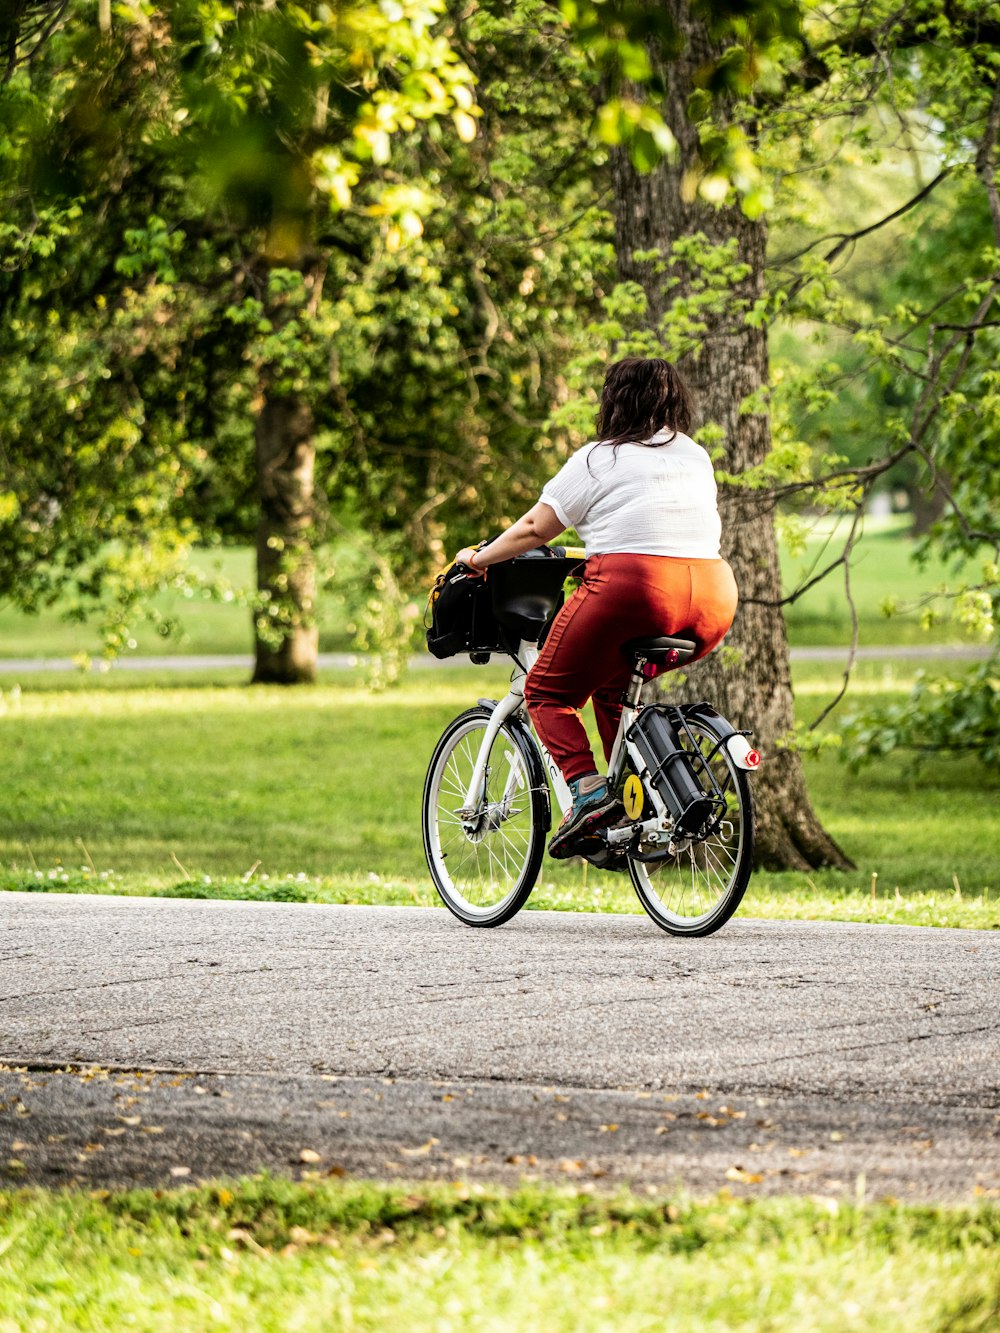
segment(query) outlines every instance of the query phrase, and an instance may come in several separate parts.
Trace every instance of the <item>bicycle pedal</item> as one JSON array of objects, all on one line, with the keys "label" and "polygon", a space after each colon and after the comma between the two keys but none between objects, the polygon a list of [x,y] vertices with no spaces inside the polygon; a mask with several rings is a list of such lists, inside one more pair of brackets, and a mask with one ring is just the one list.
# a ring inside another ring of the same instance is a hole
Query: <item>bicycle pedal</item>
[{"label": "bicycle pedal", "polygon": [[627,863],[624,855],[614,853],[609,849],[589,853],[581,852],[582,859],[599,869],[617,872],[627,872]]}]

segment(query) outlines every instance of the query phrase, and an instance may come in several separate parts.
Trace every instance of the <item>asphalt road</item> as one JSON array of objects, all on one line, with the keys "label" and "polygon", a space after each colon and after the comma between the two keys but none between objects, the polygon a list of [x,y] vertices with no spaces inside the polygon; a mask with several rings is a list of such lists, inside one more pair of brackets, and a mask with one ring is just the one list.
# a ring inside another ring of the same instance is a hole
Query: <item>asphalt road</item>
[{"label": "asphalt road", "polygon": [[665,936],[644,918],[526,912],[498,931],[472,931],[436,910],[3,894],[0,907],[0,1166],[8,1182],[115,1184],[191,1180],[256,1170],[514,1180],[529,1176],[654,1187],[959,1199],[1000,1194],[1000,937],[987,932],[735,920],[714,938],[686,941]]}]

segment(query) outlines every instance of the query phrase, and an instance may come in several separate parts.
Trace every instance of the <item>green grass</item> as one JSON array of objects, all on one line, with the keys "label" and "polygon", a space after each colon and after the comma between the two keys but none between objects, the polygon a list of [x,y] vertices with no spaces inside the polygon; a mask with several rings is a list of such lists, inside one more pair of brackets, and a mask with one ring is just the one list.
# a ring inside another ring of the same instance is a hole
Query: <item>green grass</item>
[{"label": "green grass", "polygon": [[[852,586],[859,613],[862,642],[869,645],[953,642],[962,637],[955,625],[947,621],[926,632],[915,609],[886,620],[880,605],[889,593],[913,605],[952,575],[945,565],[935,560],[920,568],[912,558],[915,545],[906,532],[903,518],[870,524],[856,548],[852,566]],[[177,615],[183,627],[183,637],[162,639],[149,624],[137,626],[135,651],[148,656],[217,653],[245,654],[251,651],[250,611],[236,601],[218,603],[198,594],[188,597],[179,593],[162,595],[154,604],[165,615]],[[97,657],[100,647],[96,627],[65,623],[54,609],[32,617],[0,604],[0,657],[71,657],[85,652]],[[850,641],[850,618],[841,575],[838,571],[787,610],[790,638],[793,645],[837,645]],[[253,553],[248,547],[196,552],[191,563],[208,576],[225,578],[237,589],[250,589],[254,584]],[[345,651],[352,645],[345,591],[335,584],[320,600],[320,644],[322,651]],[[827,538],[828,522],[808,542],[803,556],[782,555],[784,584],[787,591],[837,554],[836,537]],[[357,553],[345,547],[337,552],[338,568],[345,578],[356,578],[363,563]]]},{"label": "green grass", "polygon": [[[507,674],[496,665],[412,674],[400,690],[373,696],[347,673],[316,689],[296,691],[213,683],[210,675],[180,685],[131,673],[70,677],[37,675],[0,694],[7,815],[0,830],[0,888],[282,898],[300,901],[437,904],[421,854],[419,809],[423,777],[436,738],[447,721],[481,695],[500,695]],[[756,874],[742,912],[777,918],[851,919],[994,928],[1000,924],[1000,890],[995,853],[997,775],[970,759],[942,759],[917,769],[908,757],[889,757],[854,777],[829,754],[807,761],[811,792],[825,824],[858,864],[856,873]],[[627,878],[546,860],[530,906],[582,910],[639,911]],[[859,671],[858,690],[886,698],[905,688],[913,669],[866,662]],[[828,668],[804,663],[798,683],[800,712],[811,718],[833,689]]]},{"label": "green grass", "polygon": [[385,1329],[432,1330],[679,1330],[839,1333],[843,1328],[918,1333],[986,1333],[1000,1318],[996,1247],[1000,1240],[1000,1208],[989,1202],[952,1209],[881,1202],[858,1206],[823,1198],[770,1200],[609,1197],[527,1185],[513,1192],[473,1185],[396,1185],[258,1178],[196,1190],[91,1194],[30,1191],[0,1194],[0,1330],[198,1330]]}]

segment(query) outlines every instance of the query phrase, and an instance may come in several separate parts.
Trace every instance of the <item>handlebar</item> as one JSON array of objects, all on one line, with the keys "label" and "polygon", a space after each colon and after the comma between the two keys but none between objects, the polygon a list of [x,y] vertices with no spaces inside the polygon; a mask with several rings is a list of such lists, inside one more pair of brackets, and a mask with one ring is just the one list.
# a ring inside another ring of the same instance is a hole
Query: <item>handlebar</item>
[{"label": "handlebar", "polygon": [[[484,569],[474,569],[470,572],[484,577],[489,571],[494,571],[524,562],[534,562],[541,559],[548,560],[554,558],[581,564],[586,558],[585,548],[575,547],[542,545],[505,560],[500,561]],[[468,568],[464,565],[459,568]]]}]

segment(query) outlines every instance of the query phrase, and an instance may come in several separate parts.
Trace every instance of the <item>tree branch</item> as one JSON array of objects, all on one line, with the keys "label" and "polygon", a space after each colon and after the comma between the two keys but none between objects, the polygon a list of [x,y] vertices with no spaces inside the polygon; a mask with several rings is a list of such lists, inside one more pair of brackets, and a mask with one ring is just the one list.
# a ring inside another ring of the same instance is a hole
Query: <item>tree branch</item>
[{"label": "tree branch", "polygon": [[878,221],[851,233],[835,233],[817,239],[793,254],[774,261],[768,268],[781,268],[795,261],[816,247],[829,240],[837,239],[838,243],[824,255],[824,261],[829,262],[836,258],[849,244],[876,231],[902,216],[928,196],[953,169],[945,166],[937,176],[908,201],[895,210]]},{"label": "tree branch", "polygon": [[843,551],[840,556],[829,564],[819,573],[811,577],[804,584],[800,584],[793,592],[784,597],[776,599],[766,599],[746,596],[741,599],[745,603],[759,605],[771,608],[783,607],[794,604],[798,599],[828,576],[835,569],[844,562],[846,557]]},{"label": "tree branch", "polygon": [[843,682],[837,694],[809,726],[809,731],[813,731],[824,721],[843,699],[847,691],[851,674],[856,658],[859,636],[859,619],[850,584],[850,555],[859,534],[867,490],[856,507],[853,522],[842,555],[845,594],[851,614],[852,628],[851,640],[843,675]]}]

